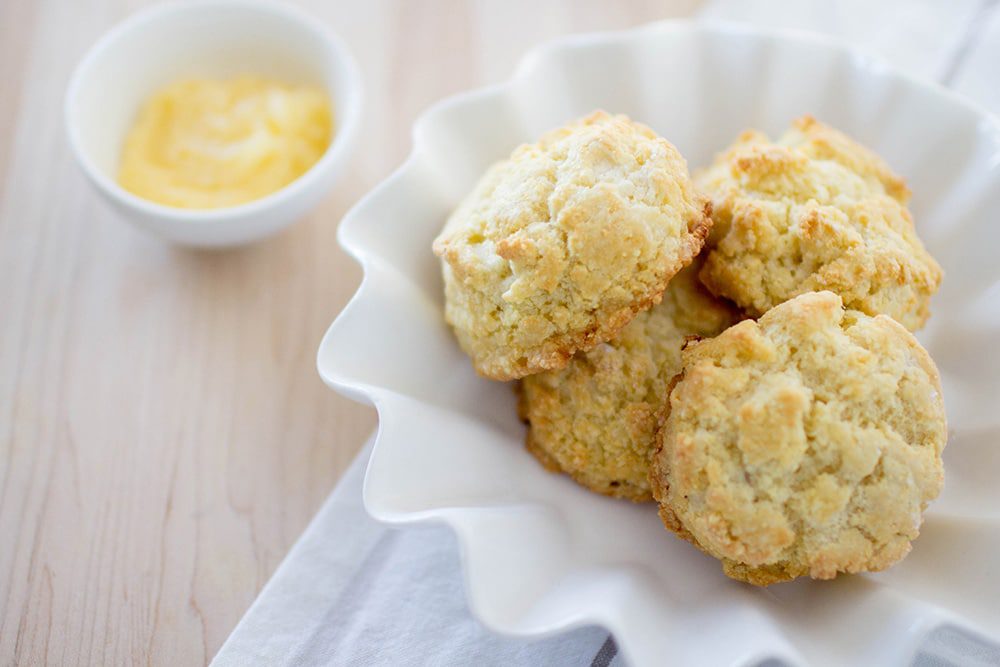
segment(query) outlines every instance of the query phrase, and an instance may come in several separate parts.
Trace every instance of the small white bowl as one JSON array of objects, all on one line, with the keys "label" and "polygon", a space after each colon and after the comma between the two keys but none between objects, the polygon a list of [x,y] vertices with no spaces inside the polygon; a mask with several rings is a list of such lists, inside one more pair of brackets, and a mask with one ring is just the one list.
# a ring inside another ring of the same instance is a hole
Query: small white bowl
[{"label": "small white bowl", "polygon": [[[130,17],[103,36],[82,59],[71,78],[65,102],[65,125],[70,145],[85,174],[101,194],[131,222],[166,239],[194,246],[227,246],[253,241],[282,229],[314,207],[327,192],[346,163],[360,123],[362,108],[362,86],[355,61],[343,42],[315,20],[293,8],[259,0],[209,0],[204,2],[161,5]],[[312,168],[289,185],[265,197],[239,206],[194,210],[164,206],[136,196],[119,186],[116,178],[123,141],[144,101],[156,90],[176,80],[189,77],[226,78],[245,74],[258,75],[283,81],[322,86],[332,99],[335,135],[325,153]]]}]

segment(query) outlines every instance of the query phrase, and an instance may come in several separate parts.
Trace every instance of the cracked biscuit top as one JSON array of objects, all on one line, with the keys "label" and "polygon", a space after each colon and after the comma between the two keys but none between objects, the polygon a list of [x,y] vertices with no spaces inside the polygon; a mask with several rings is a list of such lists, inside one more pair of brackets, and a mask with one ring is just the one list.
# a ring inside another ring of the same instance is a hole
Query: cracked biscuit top
[{"label": "cracked biscuit top", "polygon": [[526,443],[529,450],[550,470],[566,472],[580,484],[596,492],[637,501],[652,500],[649,484],[649,459],[654,446],[655,432],[669,384],[681,368],[681,350],[691,337],[714,336],[740,319],[736,310],[704,289],[697,280],[698,259],[671,279],[660,304],[640,314],[614,338],[586,352],[577,353],[564,369],[530,375],[521,381],[519,412],[529,424]]},{"label": "cracked biscuit top", "polygon": [[684,160],[669,142],[624,116],[596,113],[544,135],[538,143],[518,147],[509,158],[491,167],[451,216],[432,248],[442,260],[447,318],[479,374],[504,381],[563,367],[577,350],[588,350],[613,336],[639,313],[659,301],[669,279],[698,254],[711,226],[706,200],[695,191]]},{"label": "cracked biscuit top", "polygon": [[912,331],[921,328],[929,315],[928,302],[939,286],[942,271],[917,237],[907,204],[909,193],[904,183],[878,156],[841,133],[807,116],[797,120],[776,143],[756,131],[745,132],[731,147],[717,157],[712,166],[697,176],[697,183],[712,200],[714,226],[710,252],[700,278],[713,293],[732,299],[754,317],[777,305],[803,292],[829,290],[841,295],[847,307],[871,315],[888,314]]},{"label": "cracked biscuit top", "polygon": [[683,354],[683,372],[669,396],[669,415],[658,435],[660,448],[652,458],[651,482],[665,525],[721,561],[728,576],[762,585],[806,575],[826,580],[840,573],[882,570],[904,557],[918,534],[924,508],[939,492],[943,483],[942,452],[946,442],[946,422],[937,368],[915,338],[892,318],[843,310],[841,297],[829,292],[803,294],[769,311],[759,321],[745,320],[714,338],[688,345]]}]

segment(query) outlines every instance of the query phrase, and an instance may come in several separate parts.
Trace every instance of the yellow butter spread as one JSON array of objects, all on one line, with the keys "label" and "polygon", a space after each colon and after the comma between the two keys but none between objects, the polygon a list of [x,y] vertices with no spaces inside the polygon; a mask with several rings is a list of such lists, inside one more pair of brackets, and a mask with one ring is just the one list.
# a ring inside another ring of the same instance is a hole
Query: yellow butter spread
[{"label": "yellow butter spread", "polygon": [[266,196],[295,180],[319,160],[331,141],[333,120],[329,97],[319,88],[289,85],[249,76],[230,80],[184,80],[172,84],[155,93],[145,104],[124,143],[118,182],[133,194],[158,203],[181,208],[212,208],[238,205]]}]

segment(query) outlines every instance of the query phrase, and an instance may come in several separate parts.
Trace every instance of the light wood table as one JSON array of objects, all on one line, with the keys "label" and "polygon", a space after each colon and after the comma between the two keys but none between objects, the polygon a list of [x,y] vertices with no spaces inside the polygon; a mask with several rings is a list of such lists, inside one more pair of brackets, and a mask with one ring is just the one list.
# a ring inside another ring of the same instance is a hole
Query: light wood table
[{"label": "light wood table", "polygon": [[81,55],[105,30],[143,4],[132,0],[3,0],[0,4],[0,498],[0,664],[197,664],[209,661],[375,425],[374,413],[325,389],[313,364],[318,341],[358,284],[360,271],[336,246],[335,227],[346,209],[406,156],[412,119],[425,107],[446,94],[508,77],[522,51],[540,41],[568,32],[616,28],[693,12],[699,0],[648,2],[582,2],[538,0],[357,2],[320,0],[300,3],[347,39],[361,64],[368,96],[364,133],[352,167],[319,209],[288,232],[257,245],[223,252],[196,252],[173,247],[138,232],[104,206],[73,164],[63,135],[62,102],[67,78]]}]

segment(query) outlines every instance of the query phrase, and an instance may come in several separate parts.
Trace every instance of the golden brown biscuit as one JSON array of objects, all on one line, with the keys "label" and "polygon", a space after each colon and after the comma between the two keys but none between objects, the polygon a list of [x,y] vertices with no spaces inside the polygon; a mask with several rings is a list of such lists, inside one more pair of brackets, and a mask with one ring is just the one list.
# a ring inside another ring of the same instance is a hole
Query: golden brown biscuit
[{"label": "golden brown biscuit", "polygon": [[638,313],[657,303],[669,279],[699,253],[710,226],[706,200],[696,193],[683,158],[671,144],[646,127],[627,118],[599,112],[544,135],[538,143],[519,147],[509,158],[493,166],[451,216],[432,248],[443,260],[447,319],[480,374],[503,381],[541,371],[562,368],[577,350],[587,350],[615,335]]},{"label": "golden brown biscuit", "polygon": [[921,328],[929,315],[928,302],[939,286],[942,272],[916,235],[906,203],[910,194],[902,180],[892,172],[878,156],[841,133],[809,117],[801,118],[775,143],[759,132],[746,132],[695,180],[712,199],[715,226],[710,243],[712,248],[700,277],[713,293],[730,298],[755,317],[787,299],[808,291],[829,290],[841,295],[847,307],[873,315],[882,313],[892,316],[912,331]]},{"label": "golden brown biscuit", "polygon": [[564,369],[531,375],[521,380],[519,412],[529,424],[526,446],[549,470],[568,473],[580,484],[596,492],[637,501],[652,500],[649,485],[649,461],[658,419],[670,381],[680,370],[681,350],[689,336],[714,336],[738,319],[735,309],[708,293],[697,280],[697,266],[691,265],[671,279],[660,304],[640,314],[612,340],[575,356]]},{"label": "golden brown biscuit", "polygon": [[665,525],[721,561],[728,576],[761,585],[806,575],[826,580],[841,572],[881,571],[904,557],[917,537],[924,507],[940,492],[943,480],[941,454],[946,442],[946,425],[938,371],[927,353],[909,332],[891,318],[843,310],[841,297],[829,292],[803,294],[772,309],[757,322],[747,319],[714,338],[688,345],[683,354],[683,373],[669,395],[669,414],[658,436],[660,448],[652,457],[651,482]]}]

